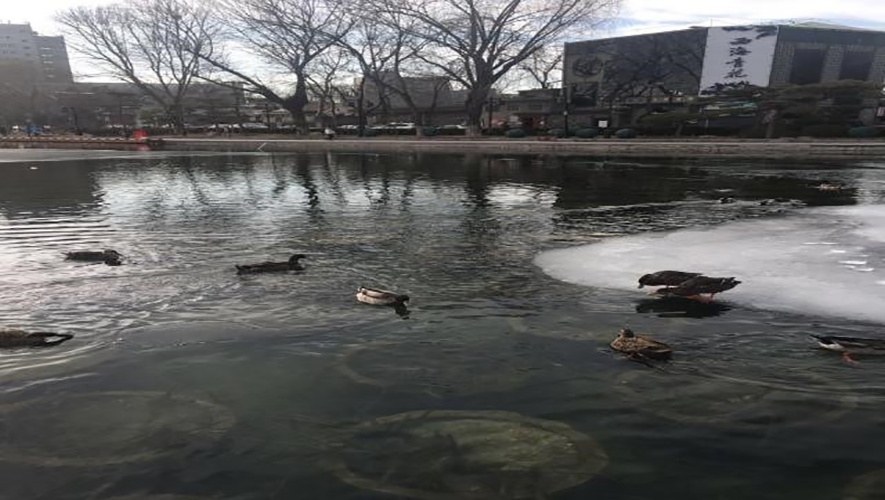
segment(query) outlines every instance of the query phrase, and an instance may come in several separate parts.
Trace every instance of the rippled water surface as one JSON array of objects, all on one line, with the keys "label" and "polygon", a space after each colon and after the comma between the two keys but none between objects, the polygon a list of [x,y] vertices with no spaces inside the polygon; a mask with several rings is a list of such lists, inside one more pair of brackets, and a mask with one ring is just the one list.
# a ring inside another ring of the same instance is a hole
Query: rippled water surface
[{"label": "rippled water surface", "polygon": [[[0,326],[69,333],[76,338],[58,347],[0,351],[0,499],[512,499],[852,499],[880,498],[885,488],[885,359],[864,358],[854,367],[815,347],[809,333],[885,338],[885,163],[772,163],[729,161],[607,161],[577,157],[445,156],[83,153],[6,155],[0,149]],[[745,283],[709,306],[653,299],[632,285],[640,274],[669,267],[738,276]],[[628,361],[609,351],[608,343],[624,325],[668,343],[677,351],[672,361],[655,368]],[[361,285],[397,290],[412,297],[408,314],[356,303],[353,292]],[[237,277],[233,265],[285,259],[293,253],[307,254],[304,272]],[[63,251],[114,248],[127,257],[120,268],[64,261]],[[822,179],[846,183],[841,193],[815,190]],[[761,205],[760,201],[780,196],[798,202]]]}]

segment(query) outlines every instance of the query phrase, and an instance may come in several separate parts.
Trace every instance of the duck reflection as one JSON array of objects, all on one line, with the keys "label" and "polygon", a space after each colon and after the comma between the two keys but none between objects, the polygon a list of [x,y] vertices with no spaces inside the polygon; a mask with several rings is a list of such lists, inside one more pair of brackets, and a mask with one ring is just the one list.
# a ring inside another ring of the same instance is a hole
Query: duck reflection
[{"label": "duck reflection", "polygon": [[645,299],[636,304],[636,312],[641,314],[650,313],[656,314],[660,317],[687,318],[702,318],[719,316],[733,308],[726,304],[717,302],[705,303],[680,297],[666,297],[657,299]]}]

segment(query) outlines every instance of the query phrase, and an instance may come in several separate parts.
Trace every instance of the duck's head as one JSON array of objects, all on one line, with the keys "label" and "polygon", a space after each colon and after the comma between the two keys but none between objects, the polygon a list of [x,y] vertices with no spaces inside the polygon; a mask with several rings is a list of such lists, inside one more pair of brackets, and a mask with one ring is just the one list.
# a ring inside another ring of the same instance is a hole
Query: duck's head
[{"label": "duck's head", "polygon": [[105,264],[111,266],[118,266],[122,264],[122,255],[114,250],[105,250],[103,259]]},{"label": "duck's head", "polygon": [[407,295],[401,295],[398,297],[398,301],[400,304],[404,304],[404,303],[409,301],[410,299],[411,298]]},{"label": "duck's head", "polygon": [[648,281],[652,279],[652,275],[650,274],[646,274],[639,278],[639,284],[638,288],[642,288],[646,285]]},{"label": "duck's head", "polygon": [[845,347],[840,344],[836,341],[831,338],[825,336],[811,335],[812,337],[816,339],[820,347],[824,349],[840,352],[846,351]]},{"label": "duck's head", "polygon": [[306,258],[306,255],[302,254],[294,254],[289,258],[288,262],[291,264],[297,264],[300,259],[302,259]]},{"label": "duck's head", "polygon": [[635,337],[635,336],[634,332],[630,329],[625,328],[620,330],[619,335],[620,338],[631,338]]}]

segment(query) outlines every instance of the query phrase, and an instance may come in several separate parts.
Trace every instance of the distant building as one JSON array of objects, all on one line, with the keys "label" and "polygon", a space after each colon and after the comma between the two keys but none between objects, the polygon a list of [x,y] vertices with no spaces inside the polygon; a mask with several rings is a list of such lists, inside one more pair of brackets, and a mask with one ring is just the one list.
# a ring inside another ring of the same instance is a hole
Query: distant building
[{"label": "distant building", "polygon": [[[388,72],[381,75],[382,86],[370,80],[366,81],[365,97],[367,109],[375,122],[410,122],[417,119],[427,125],[452,125],[466,122],[465,105],[468,91],[454,88],[450,79],[443,76],[398,77],[394,72]],[[407,99],[410,99],[418,115],[417,117]]]},{"label": "distant building", "polygon": [[564,108],[562,97],[562,91],[559,87],[550,89],[536,89],[519,91],[517,95],[508,95],[502,96],[502,103],[503,111],[506,112],[512,125],[517,125],[529,129],[539,128],[543,129],[550,128],[558,128],[564,126],[563,114]]},{"label": "distant building", "polygon": [[842,80],[858,80],[885,84],[885,32],[821,23],[788,24],[695,28],[668,32],[567,43],[565,48],[563,81],[572,109],[614,117],[616,122],[628,120],[651,107],[687,106],[705,91],[721,86],[748,84],[765,87],[777,85],[827,83]]},{"label": "distant building", "polygon": [[[78,82],[74,83],[39,83],[27,92],[18,94],[17,100],[27,102],[30,108],[27,118],[42,124],[73,130],[128,129],[140,124],[146,126],[163,126],[168,120],[163,109],[134,84],[119,82]],[[205,126],[217,123],[238,123],[251,121],[243,89],[207,83],[196,83],[191,85],[183,103],[183,112],[188,125]],[[10,125],[20,122],[26,117],[10,117],[4,120],[2,106],[0,106],[0,126],[5,121],[11,121]],[[154,84],[157,93],[162,95],[163,91],[159,85]],[[4,94],[4,88],[0,84],[0,101]]]},{"label": "distant building", "polygon": [[[64,38],[60,36],[41,36],[34,32],[28,24],[0,24],[0,67],[13,68],[18,68],[18,72],[25,71],[32,72],[26,79],[41,82],[64,83],[73,81],[73,79]],[[11,71],[0,71],[0,83],[11,77],[22,79],[23,75],[13,75]]]}]

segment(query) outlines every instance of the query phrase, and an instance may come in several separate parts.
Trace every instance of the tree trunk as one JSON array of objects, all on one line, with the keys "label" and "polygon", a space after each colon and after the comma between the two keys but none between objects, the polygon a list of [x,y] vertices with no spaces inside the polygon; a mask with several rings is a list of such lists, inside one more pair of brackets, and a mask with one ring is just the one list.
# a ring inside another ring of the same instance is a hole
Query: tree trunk
[{"label": "tree trunk", "polygon": [[303,108],[308,104],[308,95],[306,86],[303,78],[299,78],[294,93],[284,99],[282,105],[292,116],[297,133],[301,135],[309,135],[309,129]]},{"label": "tree trunk", "polygon": [[[173,129],[176,135],[186,135],[186,129],[184,121],[183,111],[181,105],[171,105],[167,112],[172,123]],[[121,128],[123,125],[121,119]]]},{"label": "tree trunk", "polygon": [[424,135],[423,131],[424,127],[423,114],[416,107],[411,110],[411,115],[412,121],[415,125],[416,131],[416,137],[423,137]]},{"label": "tree trunk", "polygon": [[[482,135],[481,122],[483,112],[488,100],[490,91],[490,85],[479,85],[469,91],[467,99],[465,103],[465,109],[467,116],[467,135],[474,137]],[[487,126],[491,131],[491,122]]]},{"label": "tree trunk", "polygon": [[365,85],[366,79],[365,76],[361,79],[357,99],[357,112],[358,120],[357,137],[363,137],[365,132],[366,119],[365,114]]}]

